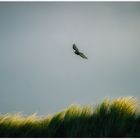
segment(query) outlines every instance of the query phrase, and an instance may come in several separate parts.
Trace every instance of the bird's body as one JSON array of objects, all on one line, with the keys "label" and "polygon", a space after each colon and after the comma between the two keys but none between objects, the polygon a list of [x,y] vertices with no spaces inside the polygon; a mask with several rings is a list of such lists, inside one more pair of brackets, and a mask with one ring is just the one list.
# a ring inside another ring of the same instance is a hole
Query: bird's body
[{"label": "bird's body", "polygon": [[80,52],[75,44],[73,44],[73,49],[76,51],[74,53],[80,56],[85,59],[87,59],[87,57],[81,52]]},{"label": "bird's body", "polygon": [[80,52],[76,51],[74,53],[78,55],[80,55]]}]

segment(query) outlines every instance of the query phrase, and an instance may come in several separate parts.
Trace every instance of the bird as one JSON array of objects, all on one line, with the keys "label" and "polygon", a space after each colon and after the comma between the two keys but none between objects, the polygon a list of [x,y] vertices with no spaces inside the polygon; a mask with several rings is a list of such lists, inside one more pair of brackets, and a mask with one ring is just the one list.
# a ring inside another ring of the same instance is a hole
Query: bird
[{"label": "bird", "polygon": [[73,49],[76,51],[74,53],[80,56],[85,59],[88,59],[83,53],[79,51],[79,50],[75,44],[73,44]]}]

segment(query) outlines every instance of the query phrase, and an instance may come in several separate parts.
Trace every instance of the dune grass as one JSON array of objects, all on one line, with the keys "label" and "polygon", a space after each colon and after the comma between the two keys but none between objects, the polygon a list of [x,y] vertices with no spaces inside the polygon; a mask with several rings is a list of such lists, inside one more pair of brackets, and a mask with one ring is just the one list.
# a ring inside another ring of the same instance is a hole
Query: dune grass
[{"label": "dune grass", "polygon": [[119,98],[115,100],[111,100],[107,99],[100,104],[94,107],[92,106],[88,106],[72,105],[66,109],[61,112],[54,114],[56,115],[49,116],[39,117],[35,114],[25,117],[24,117],[19,113],[14,115],[10,114],[0,115],[0,137],[27,137],[25,138],[34,137],[89,137],[140,137],[140,118],[139,105],[135,98],[131,97],[125,97],[123,98]]}]

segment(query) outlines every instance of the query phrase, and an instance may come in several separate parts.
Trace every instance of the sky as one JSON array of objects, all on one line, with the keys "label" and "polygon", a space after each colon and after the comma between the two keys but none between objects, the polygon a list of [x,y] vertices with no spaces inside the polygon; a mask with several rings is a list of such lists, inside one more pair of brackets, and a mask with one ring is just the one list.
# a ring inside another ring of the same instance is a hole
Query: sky
[{"label": "sky", "polygon": [[[40,115],[49,114],[60,111],[72,104],[88,105],[89,104],[93,105],[101,102],[106,98],[113,99],[125,96],[133,96],[139,100],[140,98],[140,16],[140,2],[23,2],[4,2],[0,2],[0,113],[10,113],[21,112],[24,114],[30,114],[36,112]],[[83,59],[74,53],[72,46],[73,42],[89,59]]]}]

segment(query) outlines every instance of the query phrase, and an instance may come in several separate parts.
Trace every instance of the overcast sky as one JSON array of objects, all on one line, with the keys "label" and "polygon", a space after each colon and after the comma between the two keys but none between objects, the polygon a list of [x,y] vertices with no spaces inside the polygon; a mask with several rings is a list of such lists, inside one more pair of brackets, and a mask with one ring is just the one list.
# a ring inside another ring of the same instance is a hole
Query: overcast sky
[{"label": "overcast sky", "polygon": [[[140,3],[129,2],[105,2],[53,2],[37,3],[33,2],[23,3],[22,2],[16,3],[1,3],[0,4],[0,113],[17,112],[21,112],[24,114],[30,114],[36,112],[42,115],[49,113],[57,112],[67,107],[71,104],[95,104],[101,102],[104,98],[108,97],[112,99],[122,96],[133,96],[140,99]],[[72,44],[75,43],[78,47],[88,58],[88,60],[81,58],[73,53]]]}]

